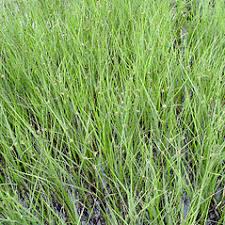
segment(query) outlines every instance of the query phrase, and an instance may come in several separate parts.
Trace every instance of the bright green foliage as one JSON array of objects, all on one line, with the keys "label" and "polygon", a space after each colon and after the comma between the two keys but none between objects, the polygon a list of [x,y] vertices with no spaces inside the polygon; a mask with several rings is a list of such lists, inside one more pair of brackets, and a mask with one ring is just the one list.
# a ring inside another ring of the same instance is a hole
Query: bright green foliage
[{"label": "bright green foliage", "polygon": [[160,0],[32,0],[1,0],[0,5],[0,224],[35,224],[110,224],[134,225],[159,224],[225,224],[224,208],[225,182],[225,149],[224,134],[225,122],[225,4],[223,0],[210,1]]}]

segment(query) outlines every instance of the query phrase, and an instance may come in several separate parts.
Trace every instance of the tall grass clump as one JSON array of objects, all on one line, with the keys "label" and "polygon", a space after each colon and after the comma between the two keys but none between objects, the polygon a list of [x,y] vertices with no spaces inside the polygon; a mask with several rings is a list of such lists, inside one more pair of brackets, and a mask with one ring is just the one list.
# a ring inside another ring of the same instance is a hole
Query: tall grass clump
[{"label": "tall grass clump", "polygon": [[6,225],[17,224],[50,224],[98,224],[145,225],[169,224],[200,224],[204,225],[225,224],[225,173],[225,119],[225,4],[223,0],[163,0],[159,1],[147,0],[75,0],[0,0],[0,224]]}]

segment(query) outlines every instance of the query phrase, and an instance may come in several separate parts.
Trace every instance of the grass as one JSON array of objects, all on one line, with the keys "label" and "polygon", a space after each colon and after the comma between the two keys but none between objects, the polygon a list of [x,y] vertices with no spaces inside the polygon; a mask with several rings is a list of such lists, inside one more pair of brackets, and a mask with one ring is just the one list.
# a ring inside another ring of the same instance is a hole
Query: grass
[{"label": "grass", "polygon": [[98,0],[73,1],[69,0],[24,0],[10,1],[2,0],[0,6],[0,224],[36,224],[135,224],[205,224],[210,225],[225,224],[224,203],[225,203],[224,174],[225,144],[224,140],[225,116],[224,98],[225,94],[225,28],[224,24],[225,4],[223,0],[211,1],[176,1]]}]

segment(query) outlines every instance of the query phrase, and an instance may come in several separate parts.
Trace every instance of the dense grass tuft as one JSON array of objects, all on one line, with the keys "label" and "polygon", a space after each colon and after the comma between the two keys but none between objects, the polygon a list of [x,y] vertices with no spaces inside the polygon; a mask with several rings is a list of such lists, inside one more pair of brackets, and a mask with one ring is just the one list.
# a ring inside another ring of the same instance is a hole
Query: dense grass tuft
[{"label": "dense grass tuft", "polygon": [[1,0],[0,5],[0,224],[44,224],[131,224],[135,225],[158,224],[204,224],[208,225],[225,224],[224,206],[225,188],[225,150],[224,134],[225,122],[225,28],[224,24],[225,4],[223,0],[176,1],[172,0],[151,1],[147,0],[87,0],[83,1],[61,0]]}]

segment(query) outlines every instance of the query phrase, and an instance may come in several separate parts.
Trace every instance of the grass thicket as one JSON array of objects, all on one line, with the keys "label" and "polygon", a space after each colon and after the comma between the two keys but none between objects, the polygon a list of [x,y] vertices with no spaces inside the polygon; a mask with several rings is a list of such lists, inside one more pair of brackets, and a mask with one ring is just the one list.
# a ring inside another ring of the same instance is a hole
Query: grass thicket
[{"label": "grass thicket", "polygon": [[224,207],[224,174],[225,144],[224,140],[225,116],[224,100],[225,90],[225,4],[223,0],[209,1],[162,0],[158,1],[140,0],[87,0],[83,1],[61,0],[1,0],[0,9],[0,224],[60,224],[169,224],[225,224]]}]

